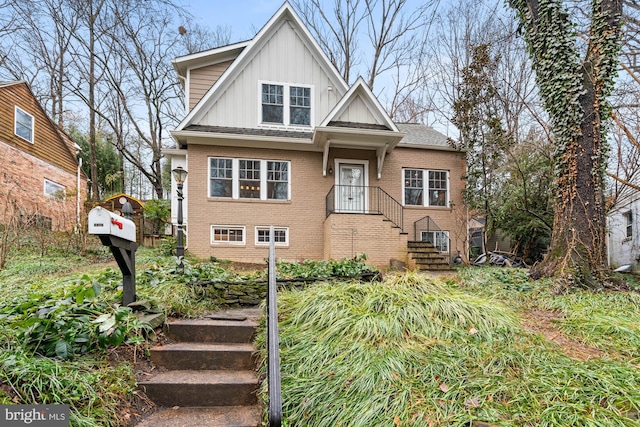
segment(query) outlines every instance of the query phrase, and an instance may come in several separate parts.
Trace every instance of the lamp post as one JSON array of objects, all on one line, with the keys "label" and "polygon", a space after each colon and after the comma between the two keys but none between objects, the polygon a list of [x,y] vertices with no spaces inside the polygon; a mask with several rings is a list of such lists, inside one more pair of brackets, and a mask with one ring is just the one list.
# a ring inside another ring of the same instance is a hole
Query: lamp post
[{"label": "lamp post", "polygon": [[177,196],[178,200],[177,223],[178,228],[177,235],[176,256],[178,257],[180,270],[183,270],[184,266],[183,261],[184,253],[183,230],[183,208],[182,204],[184,199],[183,194],[183,185],[187,175],[187,171],[180,166],[172,170],[173,175],[177,185]]}]

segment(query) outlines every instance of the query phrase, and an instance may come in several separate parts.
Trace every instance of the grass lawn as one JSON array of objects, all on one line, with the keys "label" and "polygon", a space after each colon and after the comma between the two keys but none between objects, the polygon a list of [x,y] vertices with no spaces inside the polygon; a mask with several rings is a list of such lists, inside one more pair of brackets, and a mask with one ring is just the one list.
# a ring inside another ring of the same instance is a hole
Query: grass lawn
[{"label": "grass lawn", "polygon": [[[388,276],[379,282],[344,281],[311,283],[304,289],[281,290],[279,300],[285,426],[640,426],[639,413],[640,404],[640,294],[634,291],[574,292],[556,295],[551,281],[530,281],[524,269],[463,268],[457,275],[435,278],[415,273]],[[108,252],[98,250],[84,257],[51,253],[43,257],[26,253],[12,260],[0,274],[0,404],[23,403],[65,403],[72,406],[71,426],[109,426],[132,425],[141,406],[148,404],[136,387],[139,366],[155,335],[127,309],[119,306],[121,275]],[[263,271],[244,271],[241,278],[230,263],[190,261],[184,275],[177,274],[174,259],[154,250],[140,249],[137,254],[138,295],[171,317],[197,316],[216,309],[204,288],[186,285],[201,279],[227,281],[262,277]],[[305,263],[281,265],[282,274],[310,277],[358,268],[348,263],[336,265]]]},{"label": "grass lawn", "polygon": [[415,273],[389,277],[381,283],[346,283],[317,285],[307,289],[282,292],[279,297],[282,374],[285,426],[639,426],[638,411],[640,407],[640,325],[639,294],[635,292],[575,292],[555,296],[551,281],[530,281],[525,270],[469,268],[452,277],[433,278]]}]

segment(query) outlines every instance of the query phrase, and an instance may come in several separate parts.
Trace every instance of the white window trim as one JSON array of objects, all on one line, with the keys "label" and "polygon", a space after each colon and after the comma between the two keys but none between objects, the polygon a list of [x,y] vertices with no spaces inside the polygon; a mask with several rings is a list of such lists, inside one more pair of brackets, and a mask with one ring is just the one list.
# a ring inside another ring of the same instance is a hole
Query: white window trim
[{"label": "white window trim", "polygon": [[[421,207],[444,208],[449,208],[451,203],[450,180],[450,170],[431,169],[427,169],[411,167],[403,167],[401,170],[402,196],[402,205],[410,207]],[[405,195],[405,170],[421,170],[423,173],[423,201],[422,205],[410,205],[406,204]],[[438,205],[429,205],[429,172],[446,172],[446,189],[447,199],[445,205],[442,206]]]},{"label": "white window trim", "polygon": [[[258,120],[258,126],[264,128],[284,128],[294,130],[308,130],[314,127],[314,86],[307,84],[290,83],[262,80],[258,80],[258,112],[257,116]],[[262,84],[278,85],[283,87],[283,123],[270,123],[262,121]],[[310,88],[310,125],[290,124],[290,87]]]},{"label": "white window trim", "polygon": [[[225,245],[242,246],[246,246],[246,227],[237,225],[221,225],[218,224],[210,226],[210,245]],[[215,231],[216,229],[237,230],[242,230],[242,241],[218,241],[214,240]]]},{"label": "white window trim", "polygon": [[[289,247],[289,227],[279,226],[274,226],[274,231],[283,230],[285,231],[285,242],[275,242],[275,246],[284,247]],[[268,246],[270,242],[258,242],[258,230],[265,230],[269,232],[270,226],[255,226],[255,246]]]},{"label": "white window trim", "polygon": [[[24,110],[17,106],[15,106],[14,115],[14,134],[20,138],[34,145],[35,133],[35,120],[33,115]],[[26,139],[17,133],[18,115],[18,111],[30,117],[31,119],[31,130],[30,139]]]},{"label": "white window trim", "polygon": [[[235,200],[253,200],[282,202],[291,200],[292,176],[291,165],[291,161],[287,160],[270,159],[233,158],[212,156],[208,158],[207,168],[208,182],[207,194],[209,198],[216,198],[226,200],[230,199]],[[232,161],[232,194],[231,198],[225,197],[211,196],[211,159],[223,159]],[[256,161],[260,161],[260,199],[240,198],[239,169],[239,164],[240,160]],[[267,166],[268,162],[284,162],[288,164],[288,174],[287,199],[267,199]]]},{"label": "white window trim", "polygon": [[[50,180],[45,178],[43,182],[43,190],[44,194],[51,197],[52,196],[57,192],[60,191],[65,195],[66,195],[66,187],[62,185]],[[57,187],[57,189],[53,192],[47,192],[47,187],[48,183],[51,186]]]}]

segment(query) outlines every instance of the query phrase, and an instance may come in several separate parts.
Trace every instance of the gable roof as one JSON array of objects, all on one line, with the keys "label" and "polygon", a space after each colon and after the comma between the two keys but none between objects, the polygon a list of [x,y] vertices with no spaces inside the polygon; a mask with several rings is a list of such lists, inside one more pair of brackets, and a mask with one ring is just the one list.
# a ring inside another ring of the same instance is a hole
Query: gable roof
[{"label": "gable roof", "polygon": [[[3,109],[8,105],[10,110],[17,106],[34,116],[34,131],[40,136],[32,142],[15,141],[12,128],[9,132],[10,136],[6,142],[22,151],[34,156],[69,173],[76,173],[78,168],[75,145],[69,136],[60,129],[57,124],[52,121],[45,110],[35,96],[27,82],[23,81],[6,81],[0,83],[0,90],[3,94],[0,98]],[[86,175],[82,171],[82,177],[86,180]]]},{"label": "gable roof", "polygon": [[244,41],[228,45],[190,54],[175,58],[172,61],[173,66],[179,76],[185,78],[188,69],[201,67],[237,58],[244,49],[249,45],[250,41]]},{"label": "gable roof", "polygon": [[388,130],[399,131],[395,124],[381,105],[361,76],[355,82],[351,87],[322,122],[319,126],[328,126],[333,122],[337,122],[343,113],[353,104],[356,99],[362,100],[366,107],[369,113],[373,115],[377,123],[374,124],[385,126]]},{"label": "gable roof", "polygon": [[[315,57],[319,59],[319,63],[334,85],[342,87],[344,92],[348,89],[348,85],[329,60],[288,1],[284,3],[253,39],[244,46],[235,45],[238,49],[242,46],[242,50],[227,70],[205,94],[177,127],[175,131],[181,131],[191,124],[197,124],[213,105],[221,96],[243,69],[258,53],[261,49],[277,31],[281,24],[287,22],[294,27],[299,37],[308,47]],[[208,52],[216,54],[215,50],[202,52],[203,57]],[[191,60],[197,60],[194,56]]]},{"label": "gable roof", "polygon": [[[385,156],[392,151],[404,136],[379,102],[363,79],[359,77],[314,131],[313,141],[323,152],[323,175],[326,176],[330,146],[372,150],[376,150],[377,166],[377,178],[381,178]],[[349,113],[350,108],[356,104],[355,109],[360,110],[359,106],[364,105],[365,112],[358,111],[356,122]],[[367,119],[363,119],[366,115]]]}]

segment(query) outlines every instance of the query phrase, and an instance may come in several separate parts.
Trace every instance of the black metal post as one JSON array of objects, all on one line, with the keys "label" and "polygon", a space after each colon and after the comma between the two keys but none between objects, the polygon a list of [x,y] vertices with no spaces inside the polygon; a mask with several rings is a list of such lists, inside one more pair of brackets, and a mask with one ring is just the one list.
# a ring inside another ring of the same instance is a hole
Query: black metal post
[{"label": "black metal post", "polygon": [[184,272],[184,265],[183,261],[184,253],[184,244],[183,221],[183,206],[182,206],[184,197],[183,196],[183,183],[178,183],[177,186],[178,209],[177,214],[177,236],[176,255],[178,258],[179,269]]}]

